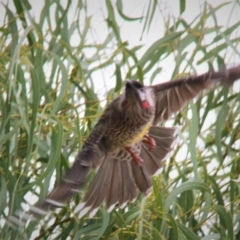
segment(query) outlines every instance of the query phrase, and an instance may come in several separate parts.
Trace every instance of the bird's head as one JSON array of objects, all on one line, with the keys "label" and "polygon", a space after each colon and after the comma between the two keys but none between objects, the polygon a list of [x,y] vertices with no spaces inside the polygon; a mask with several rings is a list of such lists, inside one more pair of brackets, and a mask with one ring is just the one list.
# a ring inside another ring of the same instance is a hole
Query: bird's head
[{"label": "bird's head", "polygon": [[122,103],[122,106],[127,109],[128,108],[134,107],[135,108],[149,109],[154,107],[154,96],[152,93],[151,89],[145,86],[141,83],[137,81],[133,80],[128,80],[126,83],[125,87],[124,100]]}]

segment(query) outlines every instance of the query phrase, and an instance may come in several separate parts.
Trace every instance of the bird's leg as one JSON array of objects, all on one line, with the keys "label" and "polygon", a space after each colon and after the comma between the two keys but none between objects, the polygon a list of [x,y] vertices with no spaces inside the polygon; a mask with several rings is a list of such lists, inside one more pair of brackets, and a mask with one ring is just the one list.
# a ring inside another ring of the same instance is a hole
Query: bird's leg
[{"label": "bird's leg", "polygon": [[144,159],[140,158],[140,156],[131,151],[130,147],[125,147],[126,151],[130,154],[133,160],[136,164],[140,166],[142,164],[143,160]]},{"label": "bird's leg", "polygon": [[143,142],[147,143],[149,146],[149,150],[151,150],[155,149],[156,145],[155,140],[147,135],[144,135],[143,140]]}]

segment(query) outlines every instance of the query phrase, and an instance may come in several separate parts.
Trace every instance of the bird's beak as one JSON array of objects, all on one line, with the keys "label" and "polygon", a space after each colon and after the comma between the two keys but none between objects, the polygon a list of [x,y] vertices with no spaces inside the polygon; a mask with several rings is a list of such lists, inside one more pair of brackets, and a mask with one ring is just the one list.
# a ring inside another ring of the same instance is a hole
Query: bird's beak
[{"label": "bird's beak", "polygon": [[134,87],[132,86],[132,82],[129,80],[127,80],[126,83],[125,88],[126,86],[126,90],[127,89]]}]

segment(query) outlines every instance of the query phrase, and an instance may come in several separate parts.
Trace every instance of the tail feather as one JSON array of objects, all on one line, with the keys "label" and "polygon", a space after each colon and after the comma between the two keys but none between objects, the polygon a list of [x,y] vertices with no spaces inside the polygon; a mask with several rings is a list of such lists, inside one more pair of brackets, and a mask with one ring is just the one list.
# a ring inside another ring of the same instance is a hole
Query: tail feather
[{"label": "tail feather", "polygon": [[120,182],[121,178],[120,171],[120,166],[121,162],[116,160],[112,160],[113,162],[113,166],[112,175],[110,179],[109,179],[111,184],[110,185],[109,191],[106,197],[106,206],[109,212],[113,209],[116,204],[117,204],[118,200],[119,185],[121,184]]},{"label": "tail feather", "polygon": [[96,176],[95,177],[82,201],[77,207],[74,212],[79,212],[80,210],[80,217],[84,216],[88,211],[96,211],[103,201],[110,186],[110,182],[109,180],[112,170],[112,162],[103,161],[103,162],[100,167]]},{"label": "tail feather", "polygon": [[116,159],[114,160],[109,160],[112,161],[114,166],[113,167],[112,176],[109,180],[111,184],[110,185],[109,191],[106,196],[106,206],[109,212],[113,209],[116,204],[119,204],[120,207],[124,207],[125,204],[129,201],[131,201],[135,199],[137,195],[137,191],[133,176],[132,175],[130,162],[128,161],[120,161]]},{"label": "tail feather", "polygon": [[158,160],[159,161],[165,160],[164,159],[169,157],[169,154],[173,154],[172,153],[173,148],[167,148],[156,146],[156,148],[155,149],[151,151],[151,154],[155,156]]},{"label": "tail feather", "polygon": [[159,173],[162,167],[162,160],[163,160],[168,157],[169,154],[172,153],[174,143],[176,142],[176,138],[175,135],[177,130],[176,128],[168,127],[170,128],[164,127],[159,127],[155,126],[150,128],[149,132],[149,136],[154,139],[156,144],[156,148],[150,151],[148,150],[148,146],[144,143],[142,143],[142,146],[140,156],[144,161],[143,163],[150,175],[155,175]]},{"label": "tail feather", "polygon": [[140,192],[146,195],[151,191],[152,185],[151,178],[149,173],[145,167],[143,166],[137,166],[135,162],[133,161],[131,161],[132,169],[133,176],[136,184]]},{"label": "tail feather", "polygon": [[128,161],[122,161],[121,163],[122,181],[122,188],[121,195],[119,195],[119,203],[120,207],[124,207],[124,206],[128,201],[132,201],[136,198],[137,194],[137,190],[135,185],[134,182],[133,175],[132,177],[130,162]]},{"label": "tail feather", "polygon": [[149,131],[149,135],[156,136],[164,138],[165,137],[174,137],[178,130],[178,128],[172,127],[164,127],[156,126],[152,126]]},{"label": "tail feather", "polygon": [[[83,216],[88,212],[90,212],[89,216],[92,217],[105,199],[106,203],[106,207],[110,213],[116,204],[119,204],[120,207],[123,207],[127,202],[135,199],[137,195],[136,180],[133,175],[131,168],[132,168],[130,161],[120,161],[116,159],[112,159],[108,157],[106,157],[99,169],[97,174],[92,182],[88,191],[80,204],[76,207],[75,213],[80,212],[79,217]],[[146,175],[147,175],[147,171],[143,171]],[[138,183],[140,178],[137,178]],[[140,169],[139,165],[136,167]]]},{"label": "tail feather", "polygon": [[158,169],[161,169],[162,167],[162,162],[152,154],[152,151],[149,151],[145,145],[146,144],[143,144],[140,157],[145,160],[144,161],[143,163],[144,167],[146,167],[147,170],[150,175],[154,175]]},{"label": "tail feather", "polygon": [[149,135],[155,140],[156,146],[164,148],[171,148],[174,144],[176,140],[176,137],[160,137],[152,135]]}]

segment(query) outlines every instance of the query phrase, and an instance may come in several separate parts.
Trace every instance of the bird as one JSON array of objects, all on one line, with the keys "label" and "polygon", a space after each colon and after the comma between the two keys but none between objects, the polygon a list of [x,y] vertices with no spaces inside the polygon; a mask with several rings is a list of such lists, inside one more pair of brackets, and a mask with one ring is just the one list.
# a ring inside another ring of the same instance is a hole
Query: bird
[{"label": "bird", "polygon": [[49,210],[55,207],[63,207],[64,203],[85,186],[87,177],[90,171],[94,169],[98,169],[96,174],[81,202],[77,206],[74,213],[79,215],[79,219],[88,213],[90,218],[94,216],[104,201],[108,212],[113,210],[115,206],[121,207],[125,207],[128,202],[133,202],[140,192],[145,195],[150,195],[152,188],[152,176],[160,174],[163,164],[163,160],[169,157],[173,149],[176,138],[177,128],[159,126],[164,122],[169,119],[172,114],[177,112],[189,101],[193,99],[200,94],[203,90],[212,88],[219,85],[230,85],[240,78],[240,65],[227,69],[225,68],[219,71],[210,71],[201,75],[185,77],[175,80],[153,85],[147,86],[136,80],[127,80],[123,92],[108,105],[96,124],[77,155],[72,166],[66,173],[58,185],[50,192],[42,203],[35,206],[31,206],[29,212],[24,215],[18,212],[18,220],[16,216],[11,216],[10,221],[17,223],[21,215],[21,221],[28,220],[31,214],[34,219],[42,215],[47,214]]}]

